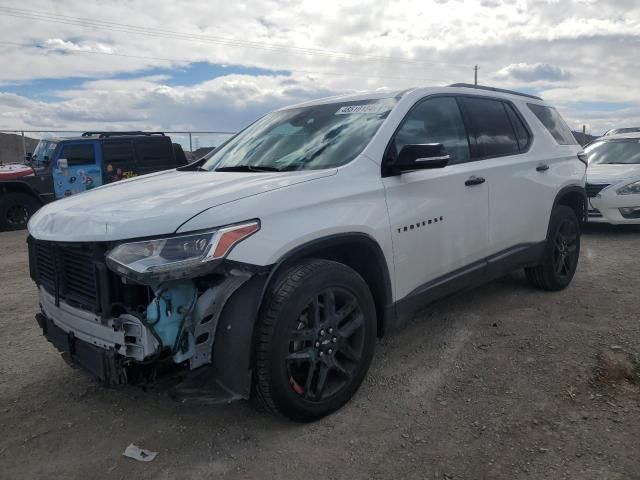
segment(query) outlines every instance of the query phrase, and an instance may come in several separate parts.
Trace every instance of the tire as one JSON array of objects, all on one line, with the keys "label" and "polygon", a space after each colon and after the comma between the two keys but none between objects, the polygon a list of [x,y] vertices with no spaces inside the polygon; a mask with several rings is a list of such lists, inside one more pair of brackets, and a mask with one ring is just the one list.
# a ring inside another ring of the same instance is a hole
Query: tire
[{"label": "tire", "polygon": [[29,219],[40,206],[39,202],[31,195],[21,192],[8,192],[0,196],[0,231],[13,230],[18,230],[26,228]]},{"label": "tire", "polygon": [[340,263],[321,259],[309,259],[290,268],[281,275],[265,299],[259,323],[255,359],[253,399],[261,409],[283,415],[295,421],[308,422],[319,419],[335,411],[349,401],[361,384],[371,363],[376,337],[376,313],[373,298],[365,281],[352,269]]},{"label": "tire", "polygon": [[537,266],[525,268],[525,273],[528,280],[534,287],[549,291],[558,291],[567,287],[571,282],[577,267],[580,249],[580,224],[573,210],[567,206],[559,205],[552,211],[547,238],[543,255],[543,262]]}]

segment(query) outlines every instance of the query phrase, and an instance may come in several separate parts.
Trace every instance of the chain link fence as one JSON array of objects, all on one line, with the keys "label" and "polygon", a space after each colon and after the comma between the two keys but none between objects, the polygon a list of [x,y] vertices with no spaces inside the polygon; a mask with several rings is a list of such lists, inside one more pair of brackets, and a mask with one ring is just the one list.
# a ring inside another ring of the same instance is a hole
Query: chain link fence
[{"label": "chain link fence", "polygon": [[[63,138],[74,137],[82,135],[83,131],[59,130],[0,130],[0,164],[21,162],[28,153],[32,153],[40,139]],[[187,155],[192,159],[199,158],[218,146],[232,136],[235,132],[209,131],[164,131],[165,135],[169,136],[174,143],[179,143]]]}]

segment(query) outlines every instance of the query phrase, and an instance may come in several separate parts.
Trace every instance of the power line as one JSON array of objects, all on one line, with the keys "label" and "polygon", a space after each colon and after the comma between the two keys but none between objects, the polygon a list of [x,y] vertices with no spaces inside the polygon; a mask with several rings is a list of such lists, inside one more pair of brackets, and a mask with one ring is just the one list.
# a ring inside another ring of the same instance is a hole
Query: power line
[{"label": "power line", "polygon": [[468,68],[471,64],[460,64],[444,62],[434,62],[417,59],[409,59],[397,57],[341,52],[315,48],[268,44],[226,37],[187,33],[183,32],[124,24],[102,20],[96,20],[59,14],[45,13],[38,11],[4,6],[0,5],[0,9],[5,15],[52,23],[64,24],[86,28],[133,34],[156,38],[164,38],[175,40],[210,43],[242,48],[259,49],[269,51],[287,51],[312,56],[322,56],[335,59],[361,58],[384,63],[395,63],[440,65],[462,67]]},{"label": "power line", "polygon": [[[20,43],[0,40],[0,45],[5,45],[56,52],[66,55],[78,54],[101,55],[158,61],[164,61],[176,64],[185,63],[192,63],[187,59],[175,59],[163,57],[137,55],[109,52],[90,50],[67,50],[54,48],[48,49],[38,45]],[[273,69],[279,71],[308,74],[343,77],[364,78],[376,78],[386,80],[412,80],[420,82],[426,81],[429,82],[436,82],[439,80],[424,77],[420,78],[414,77],[396,77],[384,75],[366,74],[361,75],[348,73],[338,73],[313,70],[283,68]]]}]

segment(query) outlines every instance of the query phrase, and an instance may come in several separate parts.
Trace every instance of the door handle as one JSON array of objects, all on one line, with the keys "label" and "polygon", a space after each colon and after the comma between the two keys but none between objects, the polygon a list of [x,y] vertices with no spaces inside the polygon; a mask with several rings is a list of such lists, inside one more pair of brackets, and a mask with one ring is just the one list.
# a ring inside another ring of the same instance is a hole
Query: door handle
[{"label": "door handle", "polygon": [[541,172],[547,171],[549,168],[550,167],[546,164],[541,164],[536,167],[536,171]]},{"label": "door handle", "polygon": [[468,186],[480,185],[486,181],[485,178],[481,177],[471,176],[470,178],[465,181],[465,185]]}]

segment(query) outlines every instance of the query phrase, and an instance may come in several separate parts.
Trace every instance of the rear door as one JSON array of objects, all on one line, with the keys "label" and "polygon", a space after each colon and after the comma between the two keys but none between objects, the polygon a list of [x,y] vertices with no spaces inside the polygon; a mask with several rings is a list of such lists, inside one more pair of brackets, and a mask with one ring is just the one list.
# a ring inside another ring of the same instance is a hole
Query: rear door
[{"label": "rear door", "polygon": [[488,185],[489,205],[489,253],[494,254],[545,239],[549,218],[542,202],[544,192],[541,188],[540,180],[545,171],[536,171],[538,164],[543,164],[542,159],[529,152],[532,139],[531,131],[515,106],[507,100],[488,97],[463,96],[461,103],[470,134],[471,152],[472,157],[483,166]]},{"label": "rear door", "polygon": [[454,96],[436,96],[427,98],[417,103],[408,113],[393,137],[385,155],[385,163],[392,162],[405,144],[440,143],[444,145],[451,158],[449,165],[443,168],[408,172],[383,178],[392,232],[397,298],[401,299],[411,294],[415,295],[449,277],[451,273],[487,256],[488,240],[488,187],[485,181],[475,181],[482,178],[482,165],[471,161],[468,139],[459,106]]},{"label": "rear door", "polygon": [[99,164],[100,152],[95,142],[68,142],[59,146],[57,156],[53,165],[53,177],[55,197],[61,198],[85,191],[103,184]]}]

